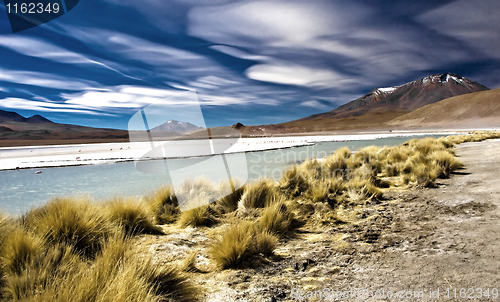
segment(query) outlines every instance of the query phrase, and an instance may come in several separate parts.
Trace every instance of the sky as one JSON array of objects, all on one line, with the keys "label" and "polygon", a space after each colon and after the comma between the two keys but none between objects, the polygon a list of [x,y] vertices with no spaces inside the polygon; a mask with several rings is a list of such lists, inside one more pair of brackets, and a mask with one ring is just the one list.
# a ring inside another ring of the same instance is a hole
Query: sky
[{"label": "sky", "polygon": [[194,91],[207,126],[224,126],[240,122],[245,125],[280,123],[331,110],[363,95],[375,88],[400,85],[432,74],[452,72],[478,82],[490,88],[500,88],[500,0],[459,0],[381,1],[377,0],[325,1],[321,0],[243,1],[221,0],[82,0],[68,13],[48,23],[13,34],[4,5],[0,5],[0,109],[14,111],[26,117],[39,114],[56,122],[98,127],[127,129],[129,119],[142,108],[152,104],[168,103],[173,108],[184,101],[175,97],[185,91]]}]

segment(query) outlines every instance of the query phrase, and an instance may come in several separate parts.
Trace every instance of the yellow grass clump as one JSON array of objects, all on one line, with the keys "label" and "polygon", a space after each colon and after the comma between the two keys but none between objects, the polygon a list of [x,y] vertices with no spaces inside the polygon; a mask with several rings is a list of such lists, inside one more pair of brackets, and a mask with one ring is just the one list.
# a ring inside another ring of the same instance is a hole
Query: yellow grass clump
[{"label": "yellow grass clump", "polygon": [[118,231],[118,226],[109,219],[106,212],[90,202],[87,198],[73,198],[65,197],[63,198],[55,198],[42,207],[32,210],[23,216],[23,221],[25,226],[36,234],[44,239],[47,244],[66,244],[74,248],[76,252],[91,258],[102,249],[104,241]]},{"label": "yellow grass clump", "polygon": [[227,225],[222,233],[210,247],[208,251],[209,255],[220,269],[224,269],[238,267],[245,264],[250,266],[252,263],[251,258],[260,253],[272,253],[278,241],[277,237],[267,231],[258,229],[254,223],[249,221],[244,220],[239,222]]},{"label": "yellow grass clump", "polygon": [[180,210],[177,199],[172,186],[163,186],[145,197],[146,202],[148,203],[153,213],[156,223],[161,224],[167,224],[175,222],[180,214]]},{"label": "yellow grass clump", "polygon": [[239,208],[248,209],[263,208],[271,203],[272,200],[278,195],[279,195],[278,188],[275,182],[267,179],[263,179],[247,185],[242,196],[238,206]]},{"label": "yellow grass clump", "polygon": [[104,204],[104,208],[111,220],[120,226],[127,235],[142,234],[162,234],[161,228],[155,225],[154,215],[151,211],[148,205],[141,200],[138,200],[132,197],[125,198],[121,197],[117,197]]}]

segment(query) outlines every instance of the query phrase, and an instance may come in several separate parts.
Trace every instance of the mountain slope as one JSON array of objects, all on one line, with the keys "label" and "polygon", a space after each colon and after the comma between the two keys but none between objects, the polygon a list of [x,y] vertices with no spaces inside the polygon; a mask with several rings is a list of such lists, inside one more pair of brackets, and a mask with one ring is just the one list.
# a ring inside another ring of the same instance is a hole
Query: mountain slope
[{"label": "mountain slope", "polygon": [[262,135],[267,134],[336,131],[356,131],[369,129],[374,130],[387,130],[389,126],[385,123],[426,105],[438,102],[449,97],[488,90],[488,88],[478,83],[452,73],[446,73],[429,76],[400,86],[373,89],[370,93],[328,112],[318,114],[292,121],[274,125],[248,126],[239,129],[244,135]]},{"label": "mountain slope", "polygon": [[439,102],[425,106],[395,119],[387,123],[387,125],[409,127],[471,127],[485,127],[500,126],[500,89],[472,93],[448,98]]},{"label": "mountain slope", "polygon": [[112,129],[87,127],[67,124],[61,124],[53,122],[40,115],[36,115],[26,118],[14,112],[0,110],[0,146],[11,146],[34,145],[75,143],[105,142],[118,141],[125,141],[129,139],[128,131]]},{"label": "mountain slope", "polygon": [[488,88],[478,83],[462,77],[458,75],[449,73],[443,73],[430,76],[399,86],[384,88],[378,88],[373,90],[369,93],[357,99],[328,112],[304,118],[299,120],[339,117],[357,116],[382,109],[386,110],[396,110],[409,112],[426,105],[451,97],[468,93],[488,90]]},{"label": "mountain slope", "polygon": [[27,119],[22,116],[14,112],[0,110],[0,124],[4,123],[5,122],[23,122]]}]

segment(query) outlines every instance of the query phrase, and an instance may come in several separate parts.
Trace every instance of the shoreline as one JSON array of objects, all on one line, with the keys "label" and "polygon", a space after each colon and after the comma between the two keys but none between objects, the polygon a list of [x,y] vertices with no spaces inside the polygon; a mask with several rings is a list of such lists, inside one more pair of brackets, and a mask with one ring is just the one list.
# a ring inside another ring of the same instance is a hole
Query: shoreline
[{"label": "shoreline", "polygon": [[[8,147],[0,148],[0,171],[8,171],[24,169],[49,168],[119,163],[137,161],[146,161],[172,159],[187,158],[225,154],[253,152],[277,150],[312,145],[322,142],[373,140],[381,138],[400,137],[409,137],[431,135],[437,135],[445,133],[451,135],[459,132],[392,132],[390,133],[382,133],[339,135],[307,136],[294,136],[247,138],[241,138],[233,145],[222,153],[204,154],[192,154],[184,156],[163,156],[143,158],[146,153],[151,150],[150,142],[131,143],[70,144],[66,145],[36,146]],[[179,144],[171,147],[180,149],[185,148],[196,149],[203,142],[199,140],[189,140],[187,141],[174,141],[154,142],[158,144]],[[214,142],[223,140],[214,138]]]}]

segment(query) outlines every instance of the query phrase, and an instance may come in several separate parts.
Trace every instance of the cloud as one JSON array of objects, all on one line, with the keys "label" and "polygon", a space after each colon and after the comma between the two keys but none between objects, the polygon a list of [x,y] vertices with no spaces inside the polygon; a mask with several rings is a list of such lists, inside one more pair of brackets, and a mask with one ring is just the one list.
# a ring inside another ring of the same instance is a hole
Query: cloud
[{"label": "cloud", "polygon": [[0,100],[0,106],[9,109],[31,110],[35,111],[46,112],[74,113],[96,115],[113,116],[113,114],[108,113],[104,112],[100,112],[89,110],[80,106],[39,101],[30,100],[26,99],[9,97]]},{"label": "cloud", "polygon": [[498,20],[500,8],[500,2],[496,0],[486,0],[478,1],[458,0],[430,11],[421,15],[416,19],[423,25],[429,27],[438,32],[452,37],[464,42],[470,47],[490,57],[500,59],[500,53],[498,50],[500,47],[500,23]]},{"label": "cloud", "polygon": [[114,63],[100,59],[93,59],[80,53],[74,52],[50,43],[39,38],[27,37],[15,35],[7,36],[5,35],[0,37],[0,45],[13,51],[26,56],[38,58],[55,62],[69,64],[86,64],[97,65],[101,67],[112,71],[124,76],[134,78],[121,72],[115,68],[111,67]]},{"label": "cloud", "polygon": [[308,86],[323,86],[330,87],[339,85],[343,82],[345,78],[343,75],[324,69],[314,69],[296,65],[279,65],[261,64],[259,65],[255,65],[246,70],[246,75],[251,79],[282,84]]},{"label": "cloud", "polygon": [[331,107],[325,105],[316,100],[312,100],[310,101],[306,101],[301,103],[302,106],[311,107],[317,109],[325,110],[325,111],[330,109]]},{"label": "cloud", "polygon": [[0,80],[13,83],[20,84],[57,89],[60,90],[83,90],[95,88],[101,86],[97,83],[92,81],[70,78],[65,76],[61,76],[51,73],[28,71],[19,71],[0,68]]},{"label": "cloud", "polygon": [[292,1],[248,1],[213,7],[193,8],[189,15],[189,34],[221,45],[210,46],[215,50],[242,59],[257,61],[257,65],[251,66],[245,73],[249,78],[273,83],[297,85],[307,87],[329,85],[342,91],[382,85],[403,75],[425,71],[467,60],[470,54],[465,50],[460,49],[457,44],[441,36],[424,31],[418,24],[400,21],[396,26],[388,21],[393,15],[382,16],[378,7],[365,5],[355,1],[318,1],[303,3]]},{"label": "cloud", "polygon": [[260,61],[270,61],[272,58],[268,56],[258,55],[254,55],[247,52],[243,50],[238,48],[225,45],[211,45],[210,48],[220,52],[234,57],[243,59],[247,60]]},{"label": "cloud", "polygon": [[366,14],[367,10],[361,5],[342,4],[342,10],[338,10],[331,4],[325,1],[319,1],[303,3],[292,1],[253,1],[242,3],[236,3],[222,6],[193,8],[189,14],[189,35],[200,37],[213,42],[235,46],[248,47],[259,47],[261,44],[279,46],[294,44],[302,44],[316,37],[342,32],[352,24],[352,20],[357,20]]}]

